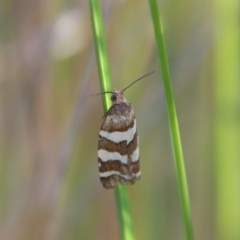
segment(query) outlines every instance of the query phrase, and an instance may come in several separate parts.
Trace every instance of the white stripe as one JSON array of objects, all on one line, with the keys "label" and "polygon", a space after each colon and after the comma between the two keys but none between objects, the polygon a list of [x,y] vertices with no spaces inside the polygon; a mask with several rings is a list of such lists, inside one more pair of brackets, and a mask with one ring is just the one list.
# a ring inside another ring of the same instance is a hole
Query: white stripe
[{"label": "white stripe", "polygon": [[100,174],[100,177],[109,177],[113,175],[117,175],[122,177],[128,180],[131,179],[131,176],[125,175],[122,174],[117,171],[108,171],[106,172],[102,172],[98,173]]},{"label": "white stripe", "polygon": [[137,162],[139,159],[139,148],[137,145],[137,147],[133,153],[131,154],[131,158],[132,162]]},{"label": "white stripe", "polygon": [[121,155],[117,152],[109,152],[105,150],[101,149],[99,150],[98,151],[98,157],[104,162],[105,162],[109,160],[111,161],[112,160],[118,160],[125,164],[129,163],[128,162],[128,156],[126,155],[121,156],[123,155]]},{"label": "white stripe", "polygon": [[132,141],[136,132],[136,121],[134,118],[134,123],[133,127],[128,129],[127,131],[123,132],[117,132],[119,131],[112,132],[110,133],[106,131],[100,130],[99,134],[100,136],[105,138],[113,142],[118,143],[123,141],[127,141],[127,144]]},{"label": "white stripe", "polygon": [[[113,175],[117,175],[122,177],[128,180],[132,179],[132,177],[127,175],[124,175],[117,171],[108,171],[106,172],[102,172],[98,173],[100,174],[100,177],[109,177]],[[135,174],[135,178],[139,178],[141,175],[141,171],[140,171]]]},{"label": "white stripe", "polygon": [[139,178],[141,175],[141,171],[139,171],[139,172],[135,174],[136,178]]}]

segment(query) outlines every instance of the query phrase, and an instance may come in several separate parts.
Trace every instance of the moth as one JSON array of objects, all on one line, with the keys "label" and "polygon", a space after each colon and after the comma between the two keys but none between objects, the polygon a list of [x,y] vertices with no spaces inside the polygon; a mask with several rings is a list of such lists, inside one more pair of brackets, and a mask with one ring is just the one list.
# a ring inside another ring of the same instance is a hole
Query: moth
[{"label": "moth", "polygon": [[154,72],[151,72],[134,81],[128,86],[121,91],[115,89],[112,91],[101,92],[100,94],[110,93],[111,95],[112,106],[110,108],[105,114],[103,118],[103,122],[99,133],[98,146],[98,162],[100,179],[104,188],[112,188],[119,184],[127,184],[131,185],[140,179],[141,175],[139,159],[139,138],[137,132],[135,114],[131,103],[124,97],[123,92],[136,82]]}]

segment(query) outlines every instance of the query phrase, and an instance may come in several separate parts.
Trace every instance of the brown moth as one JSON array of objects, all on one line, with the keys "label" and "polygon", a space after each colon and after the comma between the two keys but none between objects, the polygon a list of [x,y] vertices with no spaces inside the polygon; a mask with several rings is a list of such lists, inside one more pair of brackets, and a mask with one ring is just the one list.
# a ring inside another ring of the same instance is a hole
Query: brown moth
[{"label": "brown moth", "polygon": [[136,80],[121,91],[118,90],[103,92],[99,94],[112,93],[111,97],[112,105],[103,118],[104,119],[99,133],[98,148],[98,162],[100,179],[104,188],[112,188],[118,184],[133,184],[140,179],[141,175],[139,160],[139,140],[136,127],[136,121],[134,112],[131,103],[127,101],[123,94],[124,91],[137,81],[154,72],[151,72]]}]

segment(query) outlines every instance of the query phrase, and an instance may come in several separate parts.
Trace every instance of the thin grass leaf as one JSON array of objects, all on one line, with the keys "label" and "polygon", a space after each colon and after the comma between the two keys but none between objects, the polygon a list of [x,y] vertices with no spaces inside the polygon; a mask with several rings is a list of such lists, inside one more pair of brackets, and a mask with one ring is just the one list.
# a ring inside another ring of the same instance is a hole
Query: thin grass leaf
[{"label": "thin grass leaf", "polygon": [[177,117],[170,76],[166,50],[163,33],[163,31],[158,5],[156,0],[149,0],[149,2],[153,23],[156,40],[162,73],[166,97],[170,128],[173,147],[178,184],[179,189],[182,214],[184,224],[186,239],[193,240],[194,238],[191,216],[188,189],[183,156],[180,136]]},{"label": "thin grass leaf", "polygon": [[[108,91],[112,91],[112,86],[110,74],[110,70],[107,52],[107,48],[106,43],[104,31],[102,14],[99,0],[90,0],[90,6],[91,12],[92,24],[94,35],[96,52],[100,81],[101,91],[103,92]],[[134,236],[133,225],[130,206],[130,201],[127,186],[116,186],[115,189],[115,193],[119,223],[120,231],[122,240],[135,240]],[[111,104],[109,97],[110,96],[106,94],[102,94],[103,106],[105,112],[110,108]]]}]

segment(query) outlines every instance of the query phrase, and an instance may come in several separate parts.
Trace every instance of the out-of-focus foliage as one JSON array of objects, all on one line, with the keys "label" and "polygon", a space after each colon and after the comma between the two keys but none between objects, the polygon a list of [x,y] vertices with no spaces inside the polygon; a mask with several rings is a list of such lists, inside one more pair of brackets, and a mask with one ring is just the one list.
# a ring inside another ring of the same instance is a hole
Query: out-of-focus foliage
[{"label": "out-of-focus foliage", "polygon": [[[0,238],[10,240],[42,239],[57,240],[94,239],[101,240],[120,239],[113,191],[103,189],[98,178],[97,155],[98,132],[102,121],[103,112],[100,97],[93,97],[89,95],[100,92],[88,1],[47,1],[5,0],[0,3],[0,193]],[[239,199],[239,193],[225,192],[228,188],[240,189],[240,182],[236,175],[239,170],[238,161],[232,160],[238,158],[239,148],[226,154],[224,142],[219,142],[219,136],[227,141],[232,135],[225,134],[231,121],[226,121],[224,129],[216,121],[224,119],[225,112],[218,111],[216,115],[215,109],[227,109],[225,103],[234,108],[227,113],[235,119],[231,130],[235,145],[240,131],[236,120],[239,116],[239,98],[228,102],[229,96],[239,87],[239,74],[237,70],[219,85],[218,69],[225,68],[218,59],[226,56],[218,54],[221,48],[217,41],[224,36],[218,24],[222,14],[217,15],[216,1],[163,1],[159,1],[164,25],[168,54],[185,160],[190,194],[194,228],[196,239],[212,240],[221,238],[229,240],[228,230],[236,224],[228,224],[218,220],[225,215],[232,221],[234,216],[228,213],[229,197]],[[178,194],[165,101],[148,2],[141,0],[128,1],[124,0],[111,1],[103,0],[102,4],[111,70],[114,86],[120,90],[132,81],[150,71],[157,70],[155,76],[141,81],[126,92],[125,96],[133,105],[136,113],[140,143],[142,179],[133,186],[129,187],[136,239],[144,240],[149,239],[184,240],[180,211]],[[229,178],[231,171],[225,175],[224,168],[219,167],[219,148],[228,156],[235,177]],[[231,209],[235,209],[237,217],[240,209],[238,202],[231,201]],[[226,7],[223,16],[234,16],[231,8]],[[219,91],[224,91],[224,84],[228,91],[223,102]],[[228,35],[233,39],[237,38],[238,33]],[[239,55],[234,55],[235,63],[239,60]],[[222,196],[227,196],[225,202],[221,202]],[[236,237],[240,234],[234,227]],[[233,41],[229,49],[237,43]]]}]

